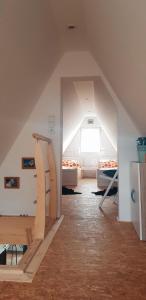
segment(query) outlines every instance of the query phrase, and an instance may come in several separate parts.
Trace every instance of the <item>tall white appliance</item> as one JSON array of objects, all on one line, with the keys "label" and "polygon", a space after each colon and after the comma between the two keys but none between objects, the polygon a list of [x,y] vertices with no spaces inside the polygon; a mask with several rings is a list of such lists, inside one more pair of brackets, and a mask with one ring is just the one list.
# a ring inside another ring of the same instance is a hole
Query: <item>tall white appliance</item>
[{"label": "tall white appliance", "polygon": [[132,162],[131,163],[130,173],[131,181],[131,210],[132,222],[137,233],[141,241],[142,240],[146,240],[146,163]]}]

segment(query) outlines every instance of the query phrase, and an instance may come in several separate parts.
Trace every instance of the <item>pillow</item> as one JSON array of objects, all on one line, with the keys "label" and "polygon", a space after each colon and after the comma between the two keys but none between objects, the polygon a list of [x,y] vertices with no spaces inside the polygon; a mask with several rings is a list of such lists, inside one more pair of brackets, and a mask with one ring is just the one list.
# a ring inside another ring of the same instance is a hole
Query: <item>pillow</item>
[{"label": "pillow", "polygon": [[62,162],[62,166],[65,167],[80,167],[80,165],[78,161],[74,160],[63,160]]},{"label": "pillow", "polygon": [[99,166],[98,164],[99,168],[117,168],[118,167],[118,163],[117,162],[113,160],[108,160],[110,161],[105,161],[99,162]]}]

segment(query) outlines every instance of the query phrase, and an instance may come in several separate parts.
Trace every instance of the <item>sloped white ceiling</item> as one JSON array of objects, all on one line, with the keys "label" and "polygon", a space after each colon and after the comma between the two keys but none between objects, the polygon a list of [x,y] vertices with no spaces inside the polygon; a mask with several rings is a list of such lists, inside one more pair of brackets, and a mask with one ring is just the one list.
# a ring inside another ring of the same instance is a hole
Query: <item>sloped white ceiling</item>
[{"label": "sloped white ceiling", "polygon": [[[84,1],[80,0],[50,0],[51,8],[52,8],[52,12],[59,36],[59,40],[62,48],[64,51],[87,50],[91,47],[88,41],[86,27],[83,10],[84,6]],[[68,25],[74,25],[76,28],[73,30],[68,30]]]},{"label": "sloped white ceiling", "polygon": [[90,115],[95,114],[95,104],[94,89],[94,85],[93,80],[88,80],[90,81],[83,79],[85,80],[78,80],[80,79],[73,81],[74,86],[76,91],[77,96],[81,106],[82,110],[85,116],[86,114]]},{"label": "sloped white ceiling", "polygon": [[[146,104],[146,86],[145,82],[146,74],[146,41],[145,37],[146,19],[146,0],[70,0],[51,0],[54,12],[54,18],[60,37],[63,49],[66,51],[81,48],[87,49],[91,51],[112,87],[139,130],[144,134],[146,134],[146,120],[145,116]],[[71,32],[67,31],[66,28],[69,23],[76,25],[76,29]]]},{"label": "sloped white ceiling", "polygon": [[[3,143],[1,143],[0,160],[1,161],[21,129],[39,97],[52,71],[62,54],[62,51],[85,50],[90,50],[96,59],[107,78],[136,125],[141,131],[141,133],[146,134],[146,119],[145,115],[146,107],[146,86],[145,82],[146,74],[146,41],[145,37],[146,19],[146,0],[60,0],[27,0],[23,1],[17,0],[8,1],[2,0],[0,2],[0,138]],[[66,29],[69,24],[75,25],[77,29],[70,31]]]},{"label": "sloped white ceiling", "polygon": [[86,23],[88,30],[88,34],[92,47],[92,51],[105,75],[110,82],[114,90],[137,126],[143,134],[146,134],[146,119],[145,115],[146,107],[146,37],[146,0],[109,0],[111,1],[103,0],[84,0],[86,15]]},{"label": "sloped white ceiling", "polygon": [[65,151],[68,146],[79,128],[83,119],[84,115],[84,114],[80,100],[76,92],[74,84],[73,79],[68,78],[64,78],[63,80],[62,78],[62,89],[63,109],[63,151]]},{"label": "sloped white ceiling", "polygon": [[2,0],[0,3],[0,138],[1,142],[0,151],[0,161],[1,161],[21,129],[39,97],[50,75],[60,56],[60,50],[56,31],[55,31],[48,0],[24,0],[26,1],[14,0],[8,1]]},{"label": "sloped white ceiling", "polygon": [[117,112],[115,102],[114,104],[113,100],[104,84],[100,77],[97,77],[94,81],[95,101],[96,113],[101,124],[107,136],[115,150],[117,150]]}]

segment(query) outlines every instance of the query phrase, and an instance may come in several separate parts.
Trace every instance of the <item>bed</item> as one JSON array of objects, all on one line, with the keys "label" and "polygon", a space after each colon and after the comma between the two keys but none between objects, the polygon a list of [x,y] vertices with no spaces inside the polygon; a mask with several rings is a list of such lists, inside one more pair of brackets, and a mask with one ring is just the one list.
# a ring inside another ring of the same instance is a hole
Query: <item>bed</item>
[{"label": "bed", "polygon": [[78,161],[72,160],[63,160],[62,163],[62,186],[77,186],[78,182],[78,178],[80,177],[80,165]]},{"label": "bed", "polygon": [[[117,170],[118,166],[117,162],[115,161],[101,161],[103,162],[99,162],[98,167],[96,172],[97,186],[101,188],[106,187],[108,186],[110,179],[110,177],[105,174],[106,172],[110,171],[114,173]],[[114,184],[115,185],[117,185],[116,181]]]}]

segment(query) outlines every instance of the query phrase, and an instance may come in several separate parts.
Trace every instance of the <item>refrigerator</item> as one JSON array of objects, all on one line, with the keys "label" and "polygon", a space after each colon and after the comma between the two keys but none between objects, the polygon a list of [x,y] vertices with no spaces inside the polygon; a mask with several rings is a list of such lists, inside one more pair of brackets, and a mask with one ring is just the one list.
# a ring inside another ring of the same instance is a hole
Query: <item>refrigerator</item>
[{"label": "refrigerator", "polygon": [[133,225],[141,241],[142,240],[146,240],[146,163],[132,162],[131,161],[130,171],[131,191],[131,216]]}]

